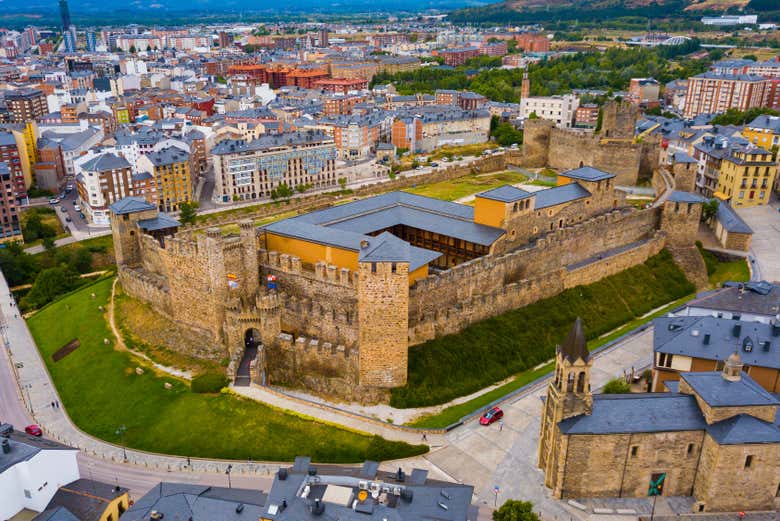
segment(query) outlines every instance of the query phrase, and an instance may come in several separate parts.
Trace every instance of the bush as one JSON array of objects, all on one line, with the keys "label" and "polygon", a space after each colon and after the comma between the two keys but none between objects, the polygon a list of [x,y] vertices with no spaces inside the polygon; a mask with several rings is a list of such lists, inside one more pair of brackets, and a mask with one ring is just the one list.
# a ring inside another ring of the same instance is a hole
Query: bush
[{"label": "bush", "polygon": [[533,504],[530,502],[509,499],[500,508],[492,513],[492,517],[493,521],[539,521],[539,517],[533,510]]},{"label": "bush", "polygon": [[29,293],[21,300],[19,304],[22,311],[39,308],[78,286],[79,282],[77,274],[70,268],[66,266],[59,266],[57,267],[45,269],[38,274]]},{"label": "bush", "polygon": [[195,393],[218,393],[224,387],[228,386],[228,379],[224,373],[214,371],[212,372],[205,372],[194,377],[191,383],[191,390]]},{"label": "bush", "polygon": [[391,390],[391,406],[405,408],[441,404],[460,396],[470,394],[509,376],[529,369],[553,358],[556,345],[562,341],[577,316],[582,317],[588,339],[596,338],[655,308],[693,292],[694,288],[674,262],[670,253],[665,250],[644,263],[592,284],[569,289],[555,296],[474,324],[456,334],[444,336],[410,348],[407,385]]},{"label": "bush", "polygon": [[378,435],[374,435],[369,443],[366,452],[366,459],[373,461],[386,461],[395,457],[401,450],[405,449],[409,452],[409,456],[424,454],[428,451],[427,445],[409,445],[404,442],[386,440]]},{"label": "bush", "polygon": [[602,390],[602,394],[626,394],[630,392],[630,387],[628,383],[622,377],[618,377],[612,379],[606,384]]}]

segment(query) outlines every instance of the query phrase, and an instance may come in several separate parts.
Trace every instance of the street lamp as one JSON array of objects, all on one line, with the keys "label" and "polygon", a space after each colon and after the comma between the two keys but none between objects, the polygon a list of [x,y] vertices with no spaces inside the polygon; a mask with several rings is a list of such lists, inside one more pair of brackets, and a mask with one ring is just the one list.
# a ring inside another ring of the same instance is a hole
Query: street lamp
[{"label": "street lamp", "polygon": [[30,389],[32,388],[32,384],[29,384],[29,383],[24,385],[27,395],[27,400],[29,407],[31,415],[34,415],[33,405],[30,394]]},{"label": "street lamp", "polygon": [[125,425],[121,425],[116,431],[116,436],[120,436],[122,448],[123,450],[123,461],[127,463],[127,456],[125,444],[124,437],[126,431],[126,427]]},{"label": "street lamp", "polygon": [[225,472],[228,478],[229,489],[230,488],[232,488],[231,479],[232,464],[229,464],[227,467]]}]

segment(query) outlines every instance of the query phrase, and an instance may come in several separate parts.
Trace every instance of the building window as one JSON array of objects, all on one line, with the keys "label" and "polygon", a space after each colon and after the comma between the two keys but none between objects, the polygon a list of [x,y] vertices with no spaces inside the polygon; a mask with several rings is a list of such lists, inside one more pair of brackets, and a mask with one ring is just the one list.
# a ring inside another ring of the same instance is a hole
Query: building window
[{"label": "building window", "polygon": [[745,468],[751,468],[753,459],[753,457],[752,455],[748,455],[745,460],[744,467]]},{"label": "building window", "polygon": [[26,489],[24,489],[24,494],[25,498],[31,499],[31,494],[30,490]]},{"label": "building window", "polygon": [[638,453],[638,445],[637,447],[636,445],[631,447],[631,457],[637,457]]},{"label": "building window", "polygon": [[689,443],[687,447],[687,457],[691,457],[693,454],[694,445],[693,443]]}]

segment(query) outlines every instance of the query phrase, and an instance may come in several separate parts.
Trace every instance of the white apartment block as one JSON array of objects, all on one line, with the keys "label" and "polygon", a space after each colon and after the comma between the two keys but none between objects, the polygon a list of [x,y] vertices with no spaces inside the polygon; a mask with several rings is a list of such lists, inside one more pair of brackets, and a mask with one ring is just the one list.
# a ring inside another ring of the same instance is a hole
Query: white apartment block
[{"label": "white apartment block", "polygon": [[533,112],[540,118],[554,121],[557,127],[562,128],[571,128],[573,124],[576,110],[579,106],[579,97],[568,93],[568,95],[543,97],[530,97],[522,98],[520,104],[520,115],[521,119],[526,120]]}]

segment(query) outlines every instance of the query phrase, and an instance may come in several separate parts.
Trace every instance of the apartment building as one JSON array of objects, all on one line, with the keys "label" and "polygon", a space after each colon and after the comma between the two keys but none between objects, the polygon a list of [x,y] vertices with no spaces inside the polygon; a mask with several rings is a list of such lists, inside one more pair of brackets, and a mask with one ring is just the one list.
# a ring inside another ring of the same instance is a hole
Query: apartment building
[{"label": "apartment building", "polygon": [[15,136],[10,132],[0,132],[0,163],[7,165],[13,188],[17,201],[20,201],[27,197],[27,190],[22,163],[22,157]]},{"label": "apartment building", "polygon": [[735,75],[707,72],[689,78],[683,113],[686,118],[694,117],[700,114],[708,114],[723,113],[730,109],[744,111],[751,108],[767,106],[771,81],[761,76],[744,74]]},{"label": "apartment building", "polygon": [[466,111],[458,107],[448,106],[431,105],[427,106],[411,107],[398,110],[391,130],[392,142],[396,147],[416,152],[428,152],[445,145],[464,145],[487,142],[489,136],[490,124],[490,111],[483,109]]},{"label": "apartment building", "polygon": [[158,206],[162,212],[174,212],[179,210],[179,204],[193,201],[193,190],[190,166],[190,155],[187,151],[171,146],[139,156],[137,163],[139,172],[147,172],[153,177],[156,187]]},{"label": "apartment building", "polygon": [[121,156],[108,152],[95,156],[79,165],[80,172],[76,177],[76,186],[83,210],[89,221],[97,225],[110,225],[109,205],[128,196],[138,196],[143,197],[152,204],[157,204],[156,187],[147,190],[147,185],[145,181],[152,177],[148,175],[134,176],[130,163]]},{"label": "apartment building", "polygon": [[744,127],[742,134],[751,144],[770,150],[776,146],[780,146],[780,116],[760,115]]},{"label": "apartment building", "polygon": [[31,121],[48,113],[48,106],[45,95],[40,89],[25,88],[6,92],[5,97],[6,103],[14,122],[19,123],[23,123]]},{"label": "apartment building", "polygon": [[15,190],[15,178],[7,162],[0,162],[0,184],[2,184],[2,190],[0,196],[0,243],[19,241],[23,240],[22,236],[21,225]]},{"label": "apartment building", "polygon": [[321,132],[310,131],[270,135],[265,135],[251,142],[240,140],[224,140],[212,148],[215,180],[214,201],[225,203],[234,200],[251,200],[270,196],[272,191],[283,183],[292,188],[302,185],[308,185],[314,188],[320,188],[337,185],[335,166],[337,153],[334,139]]},{"label": "apartment building", "polygon": [[463,64],[468,60],[479,56],[483,53],[476,47],[462,47],[464,48],[442,49],[444,50],[435,51],[435,55],[440,56],[443,60],[445,65],[452,66],[458,66]]},{"label": "apartment building", "polygon": [[564,95],[543,97],[526,97],[521,99],[520,104],[520,109],[521,119],[525,120],[535,113],[537,117],[554,121],[557,127],[562,128],[570,128],[574,124],[576,111],[579,106],[579,98],[571,94]]}]

